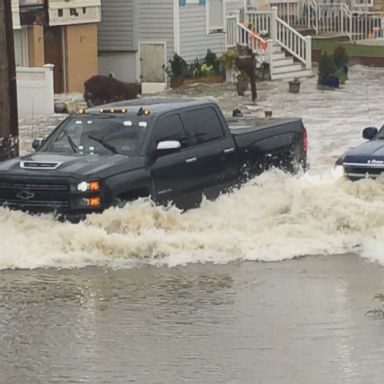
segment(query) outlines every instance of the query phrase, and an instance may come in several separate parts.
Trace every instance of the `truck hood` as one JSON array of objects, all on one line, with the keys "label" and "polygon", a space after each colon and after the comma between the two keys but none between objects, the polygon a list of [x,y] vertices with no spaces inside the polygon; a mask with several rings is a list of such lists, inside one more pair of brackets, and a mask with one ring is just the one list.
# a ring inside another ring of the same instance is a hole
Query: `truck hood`
[{"label": "truck hood", "polygon": [[342,158],[342,162],[353,163],[359,163],[384,164],[384,140],[374,140],[362,144],[355,148],[345,153]]},{"label": "truck hood", "polygon": [[87,176],[96,174],[100,174],[113,168],[113,172],[108,172],[109,175],[125,171],[134,170],[138,168],[144,167],[145,159],[142,157],[128,157],[116,154],[107,156],[93,155],[79,155],[43,153],[36,153],[0,163],[0,173],[5,173],[8,175],[49,176],[66,176],[70,175],[81,176]]}]

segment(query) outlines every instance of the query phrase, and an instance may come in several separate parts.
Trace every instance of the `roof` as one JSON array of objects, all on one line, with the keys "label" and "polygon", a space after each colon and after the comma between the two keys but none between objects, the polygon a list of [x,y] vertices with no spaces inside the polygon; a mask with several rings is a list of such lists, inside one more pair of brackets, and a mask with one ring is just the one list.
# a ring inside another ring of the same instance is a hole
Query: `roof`
[{"label": "roof", "polygon": [[208,103],[214,103],[209,100],[198,99],[184,98],[176,98],[149,97],[139,98],[131,100],[121,101],[100,106],[88,108],[85,113],[98,113],[101,108],[105,109],[112,108],[125,108],[129,112],[133,110],[134,113],[137,113],[140,108],[149,109],[152,115],[158,113],[162,113],[175,110],[193,106],[205,105]]}]

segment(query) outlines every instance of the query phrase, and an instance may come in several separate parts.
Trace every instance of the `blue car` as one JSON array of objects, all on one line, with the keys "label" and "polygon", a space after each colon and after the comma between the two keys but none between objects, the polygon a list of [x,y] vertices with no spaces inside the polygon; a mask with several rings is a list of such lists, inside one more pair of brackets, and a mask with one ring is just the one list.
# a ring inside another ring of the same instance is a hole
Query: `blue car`
[{"label": "blue car", "polygon": [[376,127],[368,127],[363,130],[362,137],[368,141],[344,153],[336,162],[334,171],[337,176],[344,176],[351,180],[358,180],[364,178],[377,178],[384,170],[384,124],[379,131]]}]

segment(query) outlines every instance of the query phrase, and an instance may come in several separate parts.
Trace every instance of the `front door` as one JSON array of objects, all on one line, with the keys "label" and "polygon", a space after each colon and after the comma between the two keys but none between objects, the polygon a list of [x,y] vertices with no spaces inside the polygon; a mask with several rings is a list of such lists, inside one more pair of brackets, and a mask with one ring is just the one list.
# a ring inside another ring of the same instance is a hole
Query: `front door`
[{"label": "front door", "polygon": [[65,91],[64,80],[65,79],[64,72],[63,45],[63,34],[62,27],[44,27],[44,44],[45,64],[54,64],[54,89],[55,93],[62,93]]},{"label": "front door", "polygon": [[140,43],[140,64],[141,74],[140,76],[143,89],[143,93],[155,93],[161,91],[165,88],[166,80],[164,69],[166,53],[164,43]]}]

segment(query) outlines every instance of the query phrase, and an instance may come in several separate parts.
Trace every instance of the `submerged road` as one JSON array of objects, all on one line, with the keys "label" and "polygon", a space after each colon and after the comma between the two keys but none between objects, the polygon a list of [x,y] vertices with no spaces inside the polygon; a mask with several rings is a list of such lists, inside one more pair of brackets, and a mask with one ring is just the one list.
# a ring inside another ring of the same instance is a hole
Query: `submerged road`
[{"label": "submerged road", "polygon": [[[382,341],[384,334],[384,179],[353,183],[334,179],[331,169],[336,158],[345,150],[361,142],[361,129],[370,125],[381,126],[384,122],[382,70],[357,66],[350,69],[350,79],[342,89],[334,91],[317,91],[315,78],[302,81],[300,94],[288,94],[288,84],[277,82],[260,83],[258,90],[260,98],[256,104],[249,104],[250,97],[238,98],[232,85],[196,85],[183,91],[183,96],[213,96],[229,115],[233,107],[240,107],[245,113],[263,116],[265,110],[272,110],[274,116],[302,116],[309,133],[311,168],[307,174],[293,177],[272,171],[252,181],[235,194],[223,196],[215,202],[205,202],[201,208],[182,214],[175,209],[164,209],[143,201],[93,216],[81,224],[58,223],[48,216],[36,217],[0,209],[0,384],[131,383],[148,384],[199,383],[332,384],[336,383],[369,384],[382,383],[384,348]],[[33,130],[50,131],[44,122],[35,122],[33,127],[25,124],[21,129],[25,152]]]}]

